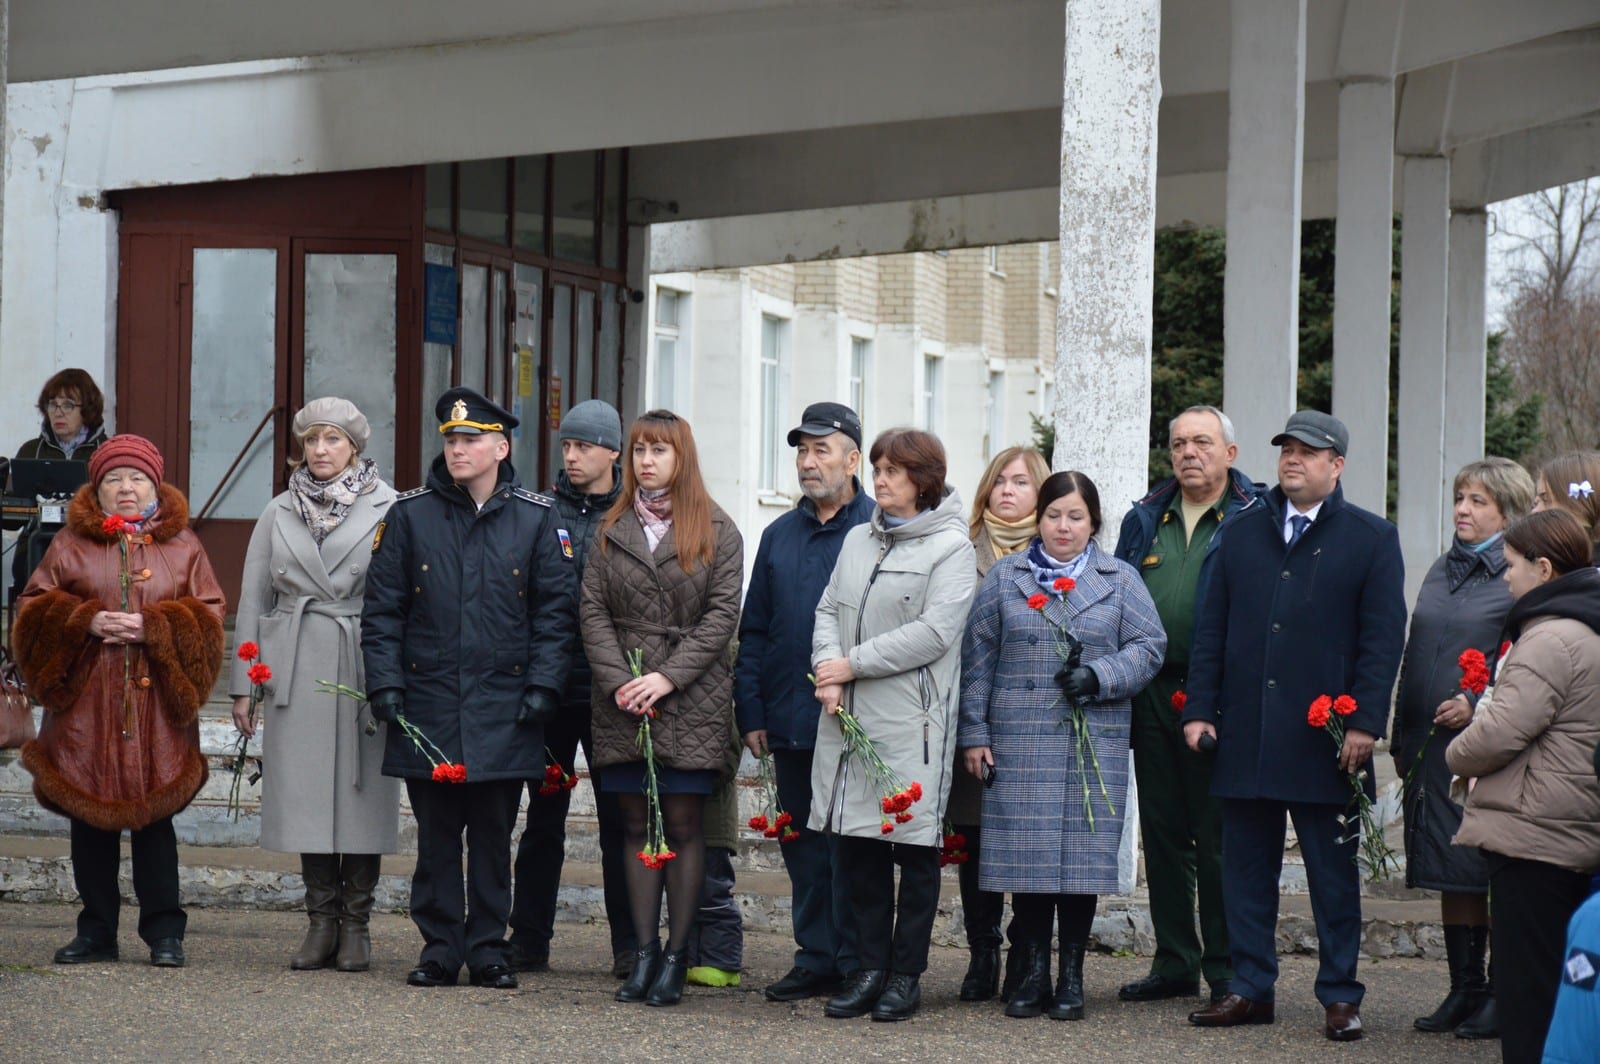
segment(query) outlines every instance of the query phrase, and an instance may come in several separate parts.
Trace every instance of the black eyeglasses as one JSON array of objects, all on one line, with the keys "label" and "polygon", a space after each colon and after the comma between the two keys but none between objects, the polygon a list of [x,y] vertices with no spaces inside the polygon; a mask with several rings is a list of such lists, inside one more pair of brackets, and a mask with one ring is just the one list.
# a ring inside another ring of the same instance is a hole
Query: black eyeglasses
[{"label": "black eyeglasses", "polygon": [[82,404],[77,401],[56,399],[58,400],[50,400],[46,405],[47,412],[52,413],[70,413],[79,410]]}]

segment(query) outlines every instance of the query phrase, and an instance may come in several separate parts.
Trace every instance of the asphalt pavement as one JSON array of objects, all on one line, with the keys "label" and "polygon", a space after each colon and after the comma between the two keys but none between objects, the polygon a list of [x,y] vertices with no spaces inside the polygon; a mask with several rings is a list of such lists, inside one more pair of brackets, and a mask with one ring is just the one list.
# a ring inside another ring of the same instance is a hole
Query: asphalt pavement
[{"label": "asphalt pavement", "polygon": [[766,1002],[759,989],[788,970],[793,946],[786,936],[747,932],[743,986],[730,989],[689,988],[680,1007],[663,1009],[615,1003],[606,928],[590,924],[558,924],[551,972],[524,976],[520,990],[414,989],[403,984],[421,941],[404,915],[378,915],[373,918],[374,964],[370,973],[291,972],[286,965],[305,928],[297,912],[191,909],[184,970],[153,969],[135,933],[136,909],[125,907],[119,963],[63,967],[50,963],[53,951],[73,936],[74,906],[0,903],[0,1056],[9,1061],[465,1060],[767,1062],[840,1060],[953,1061],[1251,1062],[1317,1060],[1469,1064],[1499,1060],[1498,1045],[1416,1033],[1411,1018],[1431,1011],[1443,994],[1446,970],[1439,961],[1407,958],[1364,962],[1366,1039],[1352,1044],[1330,1044],[1321,1034],[1322,1012],[1312,996],[1315,957],[1283,956],[1276,1025],[1226,1030],[1194,1030],[1184,1018],[1200,999],[1133,1005],[1116,1001],[1116,986],[1147,971],[1148,958],[1095,954],[1085,963],[1089,1016],[1080,1023],[1007,1019],[999,1003],[963,1004],[956,999],[966,951],[935,946],[919,1015],[900,1025],[826,1019],[819,999],[784,1005]]}]

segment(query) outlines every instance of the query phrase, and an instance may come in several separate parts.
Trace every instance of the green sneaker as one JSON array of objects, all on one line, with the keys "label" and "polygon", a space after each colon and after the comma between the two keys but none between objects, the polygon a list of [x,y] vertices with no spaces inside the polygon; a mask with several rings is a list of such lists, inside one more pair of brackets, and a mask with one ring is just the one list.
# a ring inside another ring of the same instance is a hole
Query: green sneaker
[{"label": "green sneaker", "polygon": [[688,984],[712,987],[736,987],[740,985],[741,976],[739,972],[725,970],[707,966],[697,966],[687,969],[686,980]]}]

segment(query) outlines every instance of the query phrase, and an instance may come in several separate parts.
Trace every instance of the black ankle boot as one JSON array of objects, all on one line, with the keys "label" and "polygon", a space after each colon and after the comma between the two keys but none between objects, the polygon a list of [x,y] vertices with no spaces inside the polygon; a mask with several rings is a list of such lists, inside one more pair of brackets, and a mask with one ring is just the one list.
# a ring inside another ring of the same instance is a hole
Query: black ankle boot
[{"label": "black ankle boot", "polygon": [[861,969],[854,974],[840,994],[828,1000],[824,1007],[825,1015],[832,1018],[856,1018],[869,1013],[883,994],[887,977],[886,971],[881,969]]},{"label": "black ankle boot", "polygon": [[663,953],[659,967],[646,997],[646,1004],[652,1006],[674,1006],[681,1001],[687,968],[684,950]]},{"label": "black ankle boot", "polygon": [[1084,1018],[1085,1000],[1083,986],[1083,967],[1085,943],[1062,943],[1059,964],[1060,968],[1055,995],[1048,1012],[1050,1018],[1060,1020],[1080,1020]]},{"label": "black ankle boot", "polygon": [[1453,1031],[1475,1013],[1487,994],[1487,984],[1484,968],[1488,928],[1462,925],[1445,925],[1444,930],[1450,980],[1450,992],[1432,1015],[1415,1019],[1414,1028],[1433,1034]]},{"label": "black ankle boot", "polygon": [[988,1000],[996,996],[999,986],[1000,947],[996,944],[973,947],[970,951],[969,966],[960,987],[959,1000],[971,1002]]},{"label": "black ankle boot", "polygon": [[1491,986],[1483,998],[1476,1012],[1454,1029],[1454,1035],[1459,1038],[1473,1040],[1498,1039],[1500,1035],[1496,1003]]},{"label": "black ankle boot", "polygon": [[633,960],[633,965],[630,975],[613,996],[616,1001],[629,1003],[643,1001],[654,983],[662,958],[660,943],[655,942],[636,951]]},{"label": "black ankle boot", "polygon": [[[1029,942],[1021,946],[1018,982],[1008,1000],[1005,1015],[1014,1018],[1036,1018],[1044,1011],[1051,997],[1050,950],[1048,940],[1042,943]],[[1014,954],[1019,947],[1013,947]]]},{"label": "black ankle boot", "polygon": [[872,1010],[871,1020],[881,1022],[893,1022],[908,1019],[917,1011],[921,999],[919,974],[893,973],[888,979],[884,990]]}]

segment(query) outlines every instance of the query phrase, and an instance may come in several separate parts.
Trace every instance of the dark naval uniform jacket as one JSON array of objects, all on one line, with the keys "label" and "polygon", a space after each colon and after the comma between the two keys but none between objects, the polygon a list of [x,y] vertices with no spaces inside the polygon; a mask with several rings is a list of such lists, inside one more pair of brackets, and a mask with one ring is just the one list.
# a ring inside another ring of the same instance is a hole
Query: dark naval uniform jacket
[{"label": "dark naval uniform jacket", "polygon": [[1292,548],[1284,542],[1285,497],[1278,486],[1230,519],[1228,532],[1216,549],[1196,624],[1183,720],[1215,723],[1218,741],[1212,789],[1215,797],[1342,804],[1351,798],[1350,784],[1337,763],[1337,749],[1328,733],[1307,723],[1308,708],[1319,695],[1353,695],[1359,707],[1345,725],[1381,737],[1385,734],[1392,692],[1406,637],[1402,555],[1395,527],[1383,518],[1347,503],[1337,484],[1307,531]]},{"label": "dark naval uniform jacket", "polygon": [[[369,692],[398,687],[404,691],[404,715],[453,762],[466,765],[468,782],[536,778],[544,768],[543,728],[516,724],[524,690],[536,686],[560,697],[576,643],[576,566],[574,546],[549,498],[520,488],[510,463],[502,461],[497,489],[481,509],[448,475],[442,454],[432,465],[426,487],[399,495],[375,536],[362,617],[362,649]],[[430,779],[432,765],[397,726],[389,726],[383,773],[409,779]]]}]

